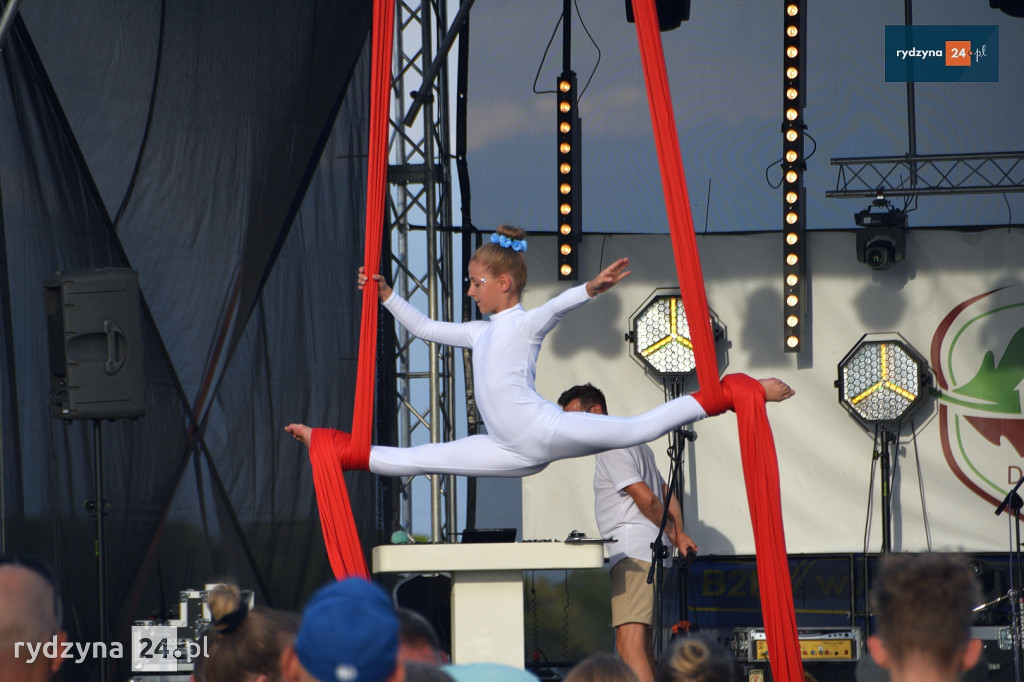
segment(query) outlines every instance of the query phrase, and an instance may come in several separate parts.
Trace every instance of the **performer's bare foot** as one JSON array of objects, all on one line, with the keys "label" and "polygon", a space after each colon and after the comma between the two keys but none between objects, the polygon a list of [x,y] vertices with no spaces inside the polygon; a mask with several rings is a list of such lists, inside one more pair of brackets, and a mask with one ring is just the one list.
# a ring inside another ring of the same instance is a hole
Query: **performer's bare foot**
[{"label": "performer's bare foot", "polygon": [[759,381],[765,390],[767,402],[781,402],[793,396],[795,392],[792,388],[777,378],[759,379]]},{"label": "performer's bare foot", "polygon": [[312,428],[303,424],[292,423],[285,427],[285,431],[292,435],[297,440],[304,444],[308,447],[310,445]]}]

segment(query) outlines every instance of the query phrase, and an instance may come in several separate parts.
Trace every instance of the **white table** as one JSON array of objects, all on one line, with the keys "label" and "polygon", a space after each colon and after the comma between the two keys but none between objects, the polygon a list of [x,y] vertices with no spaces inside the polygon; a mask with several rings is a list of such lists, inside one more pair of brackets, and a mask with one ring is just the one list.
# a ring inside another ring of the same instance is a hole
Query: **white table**
[{"label": "white table", "polygon": [[601,568],[604,563],[603,546],[599,543],[523,542],[513,543],[379,545],[372,550],[373,573],[451,573],[452,657],[454,663],[491,662],[523,668],[525,656],[523,571]]}]

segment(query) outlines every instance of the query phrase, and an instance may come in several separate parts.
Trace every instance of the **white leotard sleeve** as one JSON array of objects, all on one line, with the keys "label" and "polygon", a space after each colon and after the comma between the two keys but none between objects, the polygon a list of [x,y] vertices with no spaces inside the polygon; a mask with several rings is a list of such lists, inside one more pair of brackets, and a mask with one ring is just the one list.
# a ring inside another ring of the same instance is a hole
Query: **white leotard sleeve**
[{"label": "white leotard sleeve", "polygon": [[586,284],[565,291],[536,308],[529,310],[526,315],[527,325],[529,332],[542,338],[550,332],[567,312],[580,306],[593,299],[586,291]]},{"label": "white leotard sleeve", "polygon": [[412,305],[393,292],[383,304],[392,314],[398,322],[417,338],[450,346],[472,348],[474,340],[481,330],[481,326],[488,324],[483,321],[476,321],[464,323],[443,322],[430,319]]}]

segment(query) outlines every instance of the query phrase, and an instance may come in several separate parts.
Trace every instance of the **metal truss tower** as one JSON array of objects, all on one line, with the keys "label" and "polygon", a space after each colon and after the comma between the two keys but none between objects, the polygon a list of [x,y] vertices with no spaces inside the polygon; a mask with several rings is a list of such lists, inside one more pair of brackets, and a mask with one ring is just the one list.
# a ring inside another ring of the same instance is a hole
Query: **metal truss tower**
[{"label": "metal truss tower", "polygon": [[[452,234],[452,195],[447,63],[431,70],[435,47],[441,44],[447,25],[446,0],[396,1],[395,54],[388,190],[393,289],[434,320],[454,321]],[[454,439],[453,405],[455,360],[454,349],[414,338],[399,326],[395,351],[398,433],[400,447]],[[429,476],[431,495],[431,542],[454,541],[456,518],[455,476]],[[400,526],[412,534],[412,476],[401,481]]]}]

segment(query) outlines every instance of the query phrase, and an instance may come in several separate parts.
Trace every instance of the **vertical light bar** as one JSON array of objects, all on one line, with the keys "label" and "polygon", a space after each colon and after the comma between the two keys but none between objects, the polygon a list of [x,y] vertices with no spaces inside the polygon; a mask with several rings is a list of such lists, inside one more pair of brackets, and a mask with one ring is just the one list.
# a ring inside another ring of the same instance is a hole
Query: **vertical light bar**
[{"label": "vertical light bar", "polygon": [[576,73],[566,70],[559,76],[557,86],[558,115],[557,146],[557,173],[558,279],[578,281],[578,272],[581,222],[580,159],[580,122],[578,111]]},{"label": "vertical light bar", "polygon": [[802,348],[805,328],[806,300],[806,207],[803,175],[805,171],[803,110],[805,106],[806,41],[805,37],[806,9],[804,0],[784,0],[784,72],[782,133],[783,137],[782,181],[783,199],[783,323],[785,352],[799,352]]}]

